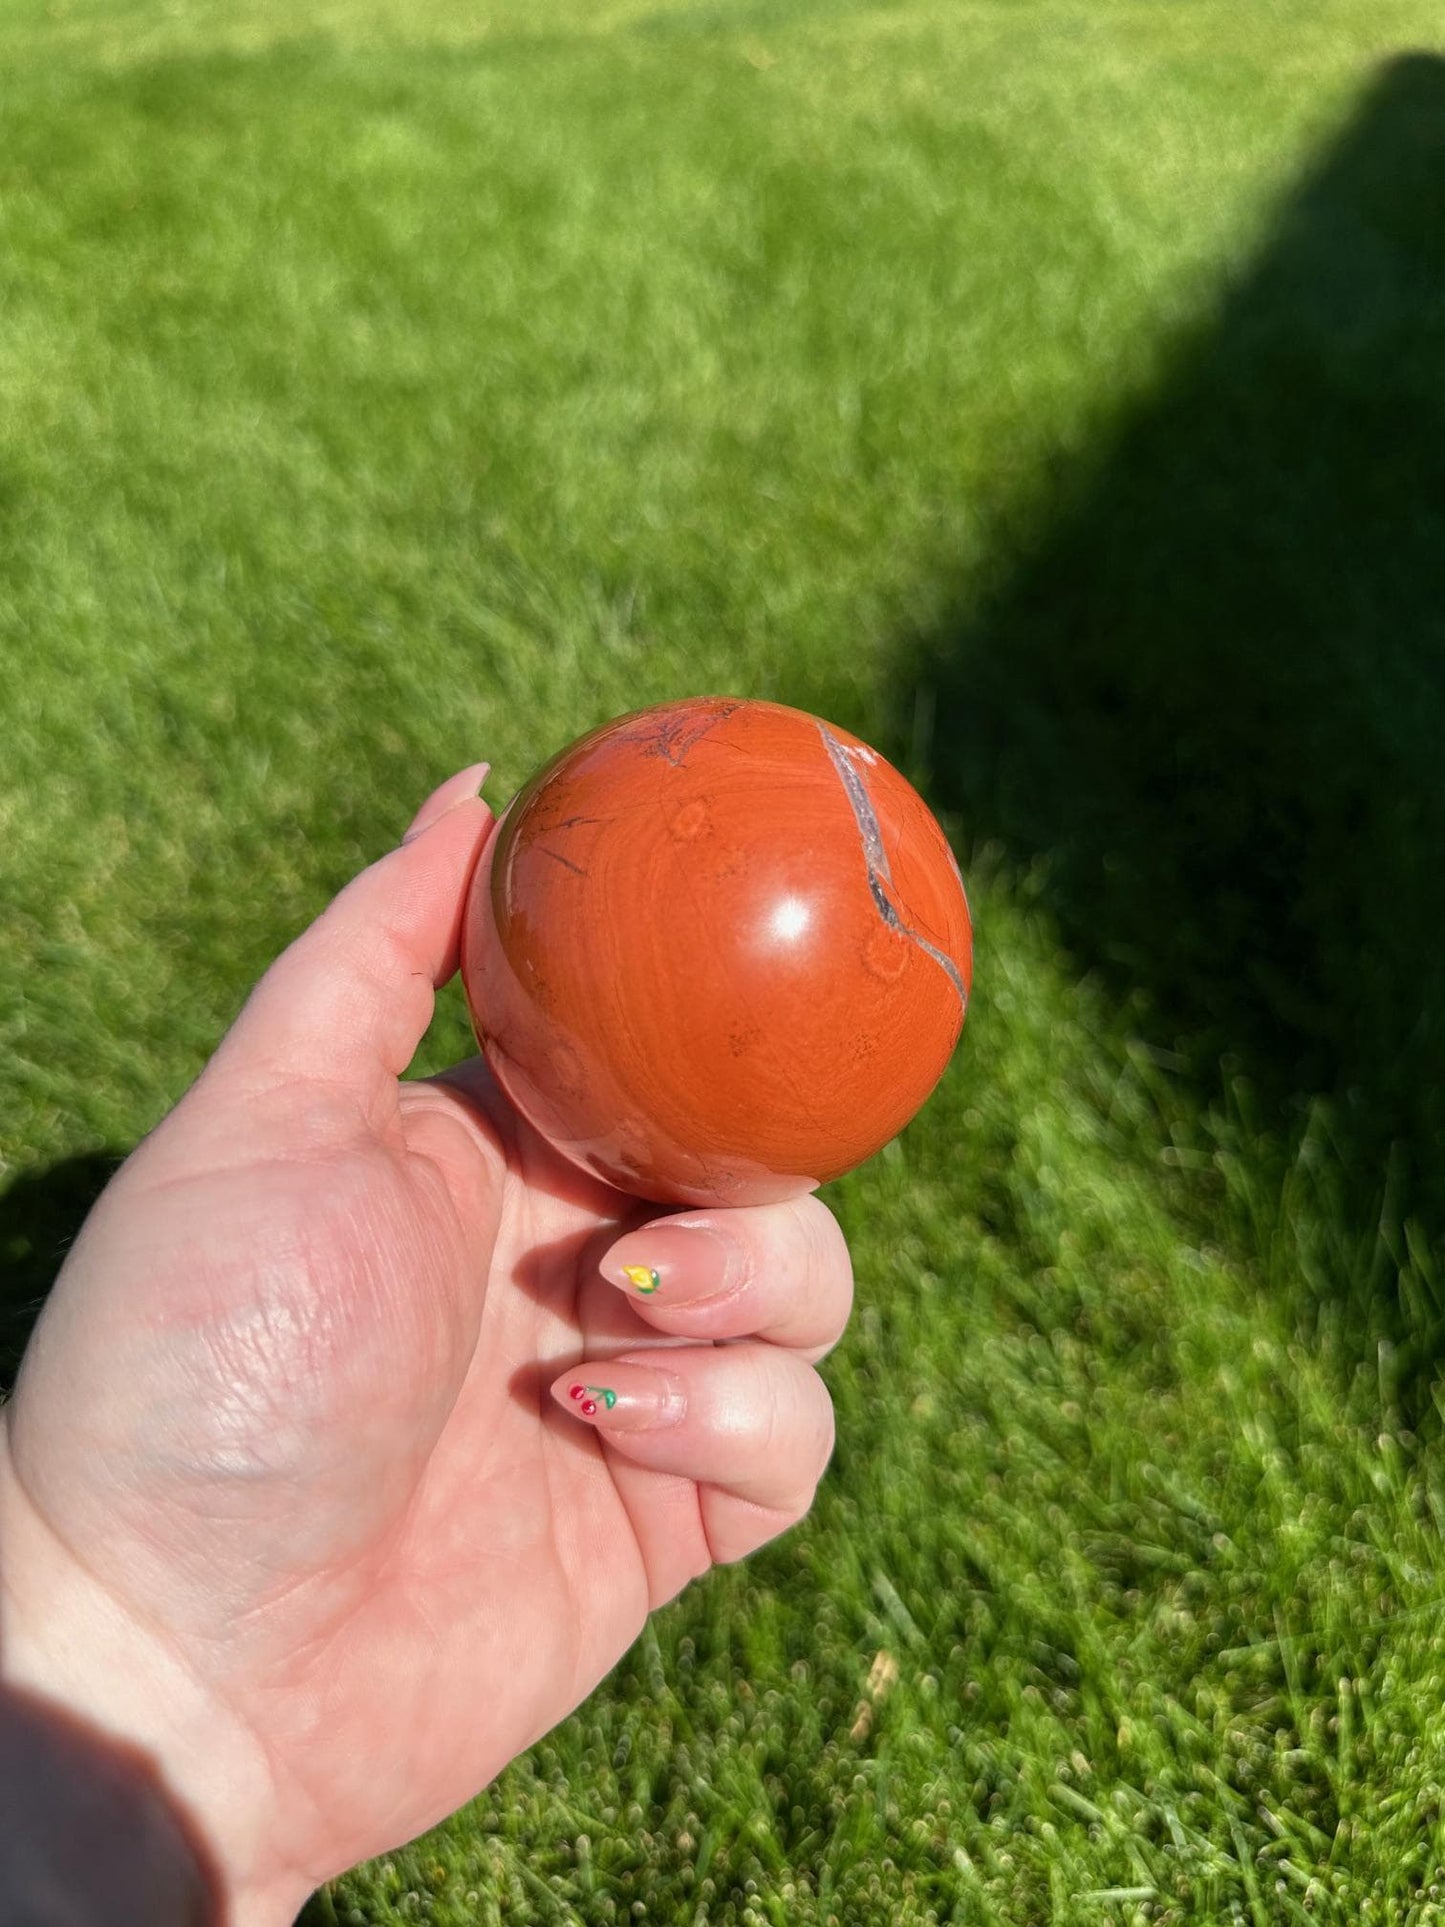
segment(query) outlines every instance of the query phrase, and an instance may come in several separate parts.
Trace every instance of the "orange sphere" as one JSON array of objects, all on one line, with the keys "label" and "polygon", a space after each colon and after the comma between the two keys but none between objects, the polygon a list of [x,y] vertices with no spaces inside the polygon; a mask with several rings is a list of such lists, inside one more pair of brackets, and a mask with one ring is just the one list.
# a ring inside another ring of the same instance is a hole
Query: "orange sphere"
[{"label": "orange sphere", "polygon": [[971,924],[962,880],[945,836],[915,790],[866,743],[801,711],[766,702],[698,697],[636,712],[598,728],[553,758],[515,797],[491,838],[471,891],[463,925],[462,974],[472,1018],[491,1069],[517,1109],[569,1159],[621,1189],[656,1201],[697,1204],[761,1203],[801,1194],[857,1165],[899,1132],[937,1084],[962,1029],[971,981]]}]

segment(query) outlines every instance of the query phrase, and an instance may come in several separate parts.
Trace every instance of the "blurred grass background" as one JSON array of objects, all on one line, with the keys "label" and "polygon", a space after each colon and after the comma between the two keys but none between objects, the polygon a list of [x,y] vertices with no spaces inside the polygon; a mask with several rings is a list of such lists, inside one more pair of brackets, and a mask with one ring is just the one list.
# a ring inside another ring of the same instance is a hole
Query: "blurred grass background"
[{"label": "blurred grass background", "polygon": [[[1445,1921],[1445,1498],[1437,1395],[1445,944],[1439,744],[1445,739],[1445,62],[1434,0],[1022,0],[619,4],[353,0],[8,0],[0,21],[0,1255],[9,1357],[89,1197],[195,1073],[261,967],[453,767],[489,755],[496,802],[583,727],[646,700],[711,689],[799,702],[871,737],[923,785],[959,842],[979,917],[977,998],[959,1060],[901,1142],[829,1194],[854,1241],[861,1309],[827,1372],[840,1410],[838,1458],[806,1528],[666,1610],[596,1698],[445,1828],[317,1897],[315,1923],[1072,1923]],[[459,999],[447,997],[421,1069],[469,1047]]]}]

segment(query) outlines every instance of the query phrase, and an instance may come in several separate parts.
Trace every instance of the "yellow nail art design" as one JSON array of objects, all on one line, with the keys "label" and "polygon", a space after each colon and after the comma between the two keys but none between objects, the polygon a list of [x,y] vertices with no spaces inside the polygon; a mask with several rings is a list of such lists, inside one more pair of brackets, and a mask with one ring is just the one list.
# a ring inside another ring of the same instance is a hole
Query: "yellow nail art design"
[{"label": "yellow nail art design", "polygon": [[660,1288],[660,1277],[657,1270],[641,1265],[624,1265],[622,1269],[629,1282],[641,1295],[652,1295]]}]

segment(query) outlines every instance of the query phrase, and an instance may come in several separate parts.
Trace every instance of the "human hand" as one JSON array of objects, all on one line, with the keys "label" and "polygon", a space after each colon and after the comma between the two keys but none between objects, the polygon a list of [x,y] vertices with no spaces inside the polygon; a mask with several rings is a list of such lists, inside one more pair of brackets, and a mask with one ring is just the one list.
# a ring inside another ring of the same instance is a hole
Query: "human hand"
[{"label": "human hand", "polygon": [[852,1294],[848,1252],[820,1201],[659,1215],[570,1167],[510,1110],[479,1059],[429,1081],[400,1081],[456,959],[466,886],[492,827],[477,768],[438,789],[401,845],[357,878],[267,973],[194,1087],[127,1161],[93,1210],[63,1268],[0,1422],[0,1627],[6,1681],[148,1755],[209,1846],[236,1927],[291,1920],[314,1885],[441,1820],[581,1701],[635,1639],[647,1614],[714,1563],[740,1558],[802,1517],[832,1448],[831,1404],[812,1365],[841,1334]]}]

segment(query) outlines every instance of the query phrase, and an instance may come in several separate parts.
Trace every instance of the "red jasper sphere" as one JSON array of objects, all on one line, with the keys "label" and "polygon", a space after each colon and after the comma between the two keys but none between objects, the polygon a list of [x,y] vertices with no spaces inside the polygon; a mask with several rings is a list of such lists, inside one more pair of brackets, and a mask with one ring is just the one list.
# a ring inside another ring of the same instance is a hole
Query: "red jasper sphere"
[{"label": "red jasper sphere", "polygon": [[962,880],[946,838],[919,795],[882,757],[850,733],[797,710],[766,702],[700,697],[642,710],[601,726],[560,753],[519,791],[492,835],[471,889],[463,927],[462,976],[472,1018],[491,1069],[515,1107],[568,1159],[623,1190],[657,1201],[691,1204],[763,1203],[803,1193],[859,1164],[896,1134],[929,1096],[948,1062],[964,1021],[971,980],[971,924]]}]

